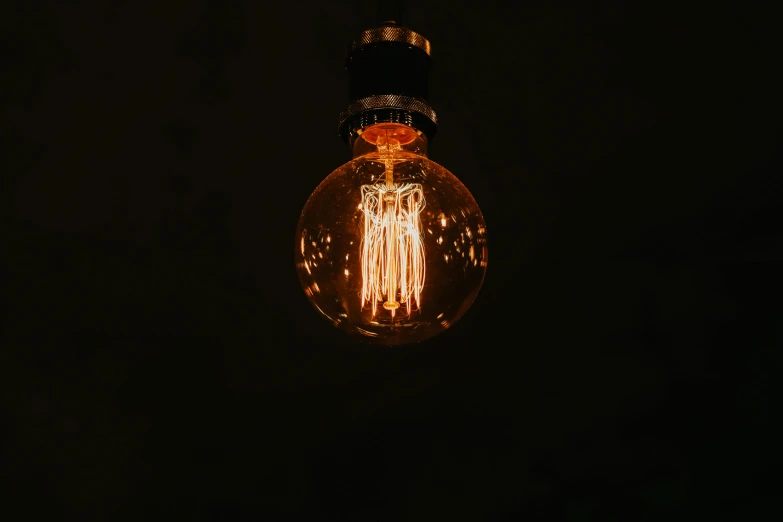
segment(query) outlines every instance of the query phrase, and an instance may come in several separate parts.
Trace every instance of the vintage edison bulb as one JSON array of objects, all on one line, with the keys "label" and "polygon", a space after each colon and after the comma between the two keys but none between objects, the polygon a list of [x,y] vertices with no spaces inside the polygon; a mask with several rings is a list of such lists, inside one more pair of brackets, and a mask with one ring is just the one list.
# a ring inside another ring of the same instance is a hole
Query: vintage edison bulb
[{"label": "vintage edison bulb", "polygon": [[297,272],[308,299],[320,314],[339,328],[373,342],[392,345],[418,342],[433,336],[450,327],[466,312],[478,294],[487,266],[486,226],[478,205],[466,187],[449,171],[427,158],[427,139],[412,127],[394,123],[382,123],[366,127],[353,144],[353,159],[330,174],[316,189],[307,201],[298,223],[295,250]]}]

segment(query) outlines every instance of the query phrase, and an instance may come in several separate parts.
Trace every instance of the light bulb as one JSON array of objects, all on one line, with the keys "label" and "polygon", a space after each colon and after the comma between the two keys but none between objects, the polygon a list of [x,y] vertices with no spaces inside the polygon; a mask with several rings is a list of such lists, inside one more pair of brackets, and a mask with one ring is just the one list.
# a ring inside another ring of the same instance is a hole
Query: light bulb
[{"label": "light bulb", "polygon": [[[437,119],[421,94],[427,83],[422,81],[422,57],[429,65],[429,43],[416,33],[396,25],[365,31],[355,44],[348,62],[352,77],[353,103],[341,117],[340,134],[352,145],[353,159],[333,172],[311,193],[297,225],[295,251],[297,271],[307,298],[319,313],[342,330],[382,344],[404,344],[422,341],[450,327],[466,312],[479,292],[487,266],[486,226],[480,210],[471,193],[453,174],[427,157],[428,134],[431,138]],[[397,75],[412,70],[410,81],[379,77],[378,71],[391,67]],[[396,93],[370,94],[391,87],[406,93],[418,89],[419,97]]]}]

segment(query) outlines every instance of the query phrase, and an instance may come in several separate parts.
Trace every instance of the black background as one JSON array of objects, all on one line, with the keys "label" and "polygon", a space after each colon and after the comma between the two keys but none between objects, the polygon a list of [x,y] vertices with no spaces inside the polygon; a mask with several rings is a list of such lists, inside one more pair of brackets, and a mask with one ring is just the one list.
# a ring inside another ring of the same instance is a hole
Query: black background
[{"label": "black background", "polygon": [[488,222],[490,261],[483,289],[467,316],[439,337],[412,347],[382,348],[359,344],[320,319],[299,287],[293,263],[294,227],[307,197],[325,176],[351,157],[336,133],[337,115],[347,104],[346,44],[375,21],[375,3],[190,1],[156,2],[20,2],[2,7],[2,106],[0,387],[4,489],[30,518],[98,520],[472,520],[773,520],[779,497],[777,401],[783,366],[777,176],[779,172],[779,63],[774,62],[775,18],[747,3],[667,6],[662,3],[409,2],[404,22],[434,43],[430,100],[441,122],[429,154],[470,187]]}]

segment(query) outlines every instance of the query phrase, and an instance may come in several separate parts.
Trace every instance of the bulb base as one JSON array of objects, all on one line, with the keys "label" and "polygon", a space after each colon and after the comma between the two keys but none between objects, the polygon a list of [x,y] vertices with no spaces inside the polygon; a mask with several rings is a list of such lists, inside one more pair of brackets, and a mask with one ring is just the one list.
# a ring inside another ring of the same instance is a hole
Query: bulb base
[{"label": "bulb base", "polygon": [[358,100],[349,106],[347,110],[341,113],[338,128],[339,134],[345,142],[352,146],[357,137],[361,135],[365,128],[381,123],[396,123],[408,126],[416,130],[420,134],[424,134],[428,140],[433,137],[437,129],[437,117],[434,111],[427,103],[415,98],[395,95],[380,95],[365,98]]}]

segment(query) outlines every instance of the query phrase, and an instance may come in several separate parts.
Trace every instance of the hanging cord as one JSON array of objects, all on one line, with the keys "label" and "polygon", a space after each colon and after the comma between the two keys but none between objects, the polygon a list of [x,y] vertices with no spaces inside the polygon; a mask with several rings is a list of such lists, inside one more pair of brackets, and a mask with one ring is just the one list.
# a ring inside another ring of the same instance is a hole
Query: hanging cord
[{"label": "hanging cord", "polygon": [[404,12],[404,0],[378,0],[376,20],[379,25],[402,25],[402,21]]}]

